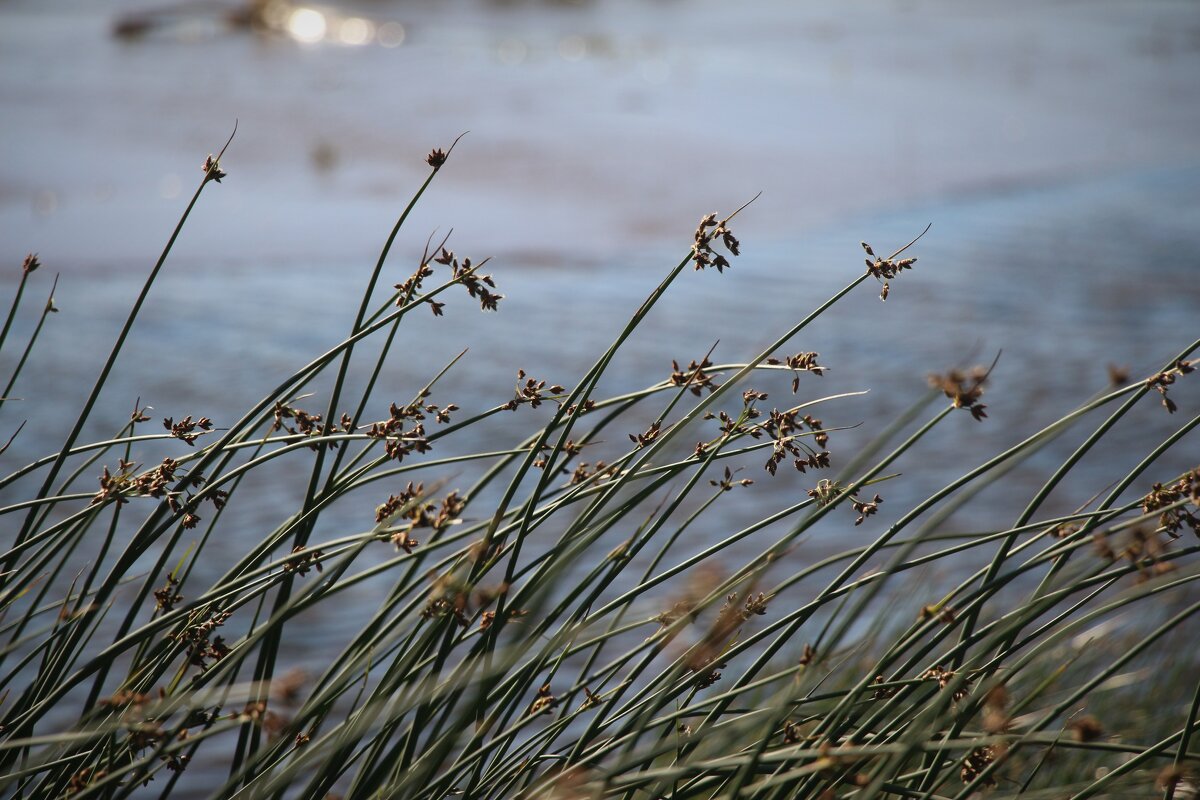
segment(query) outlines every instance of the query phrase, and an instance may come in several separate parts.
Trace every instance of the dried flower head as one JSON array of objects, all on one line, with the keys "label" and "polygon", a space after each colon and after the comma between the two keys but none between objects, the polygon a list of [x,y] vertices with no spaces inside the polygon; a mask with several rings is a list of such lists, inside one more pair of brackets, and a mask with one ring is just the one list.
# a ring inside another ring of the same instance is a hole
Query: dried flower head
[{"label": "dried flower head", "polygon": [[[1194,798],[1197,794],[1195,785],[1188,781],[1189,773],[1180,765],[1168,765],[1161,770],[1156,778],[1156,788],[1164,793],[1173,792],[1175,797],[1179,800],[1185,800],[1185,798]],[[1183,789],[1189,787],[1190,792],[1186,794],[1178,790]]]},{"label": "dried flower head", "polygon": [[708,266],[713,266],[720,272],[731,265],[728,259],[714,250],[712,245],[714,240],[719,240],[726,250],[733,256],[740,256],[740,243],[728,227],[729,217],[718,221],[716,211],[703,217],[695,231],[691,257],[696,270],[701,270]]},{"label": "dried flower head", "polygon": [[194,447],[194,441],[204,432],[212,431],[213,422],[208,417],[202,417],[194,421],[190,414],[176,424],[171,417],[164,418],[163,422],[164,428],[170,432],[172,436]]},{"label": "dried flower head", "polygon": [[896,258],[925,234],[923,233],[907,245],[886,258],[882,258],[876,255],[872,247],[865,242],[859,242],[867,256],[865,260],[868,275],[874,277],[883,284],[880,295],[881,300],[886,301],[890,292],[890,285],[889,281],[895,278],[904,270],[911,270],[917,259],[912,257],[898,259]]},{"label": "dried flower head", "polygon": [[591,691],[590,687],[584,686],[583,689],[585,695],[585,699],[580,708],[581,711],[600,705],[602,701],[602,697],[598,694]]},{"label": "dried flower head", "polygon": [[153,592],[156,608],[166,613],[174,609],[175,605],[182,601],[183,597],[177,590],[179,586],[179,580],[172,574],[168,574],[166,585],[158,589]]},{"label": "dried flower head", "polygon": [[753,484],[753,480],[747,479],[734,480],[732,476],[736,473],[728,467],[725,467],[723,479],[717,480],[709,480],[711,486],[718,487],[722,492],[729,491],[736,486],[748,486]]},{"label": "dried flower head", "polygon": [[1097,718],[1090,715],[1080,717],[1069,724],[1068,727],[1074,734],[1077,741],[1082,742],[1093,742],[1103,738],[1104,734],[1103,726]]},{"label": "dried flower head", "polygon": [[868,502],[864,502],[855,495],[851,496],[851,503],[853,510],[859,514],[855,522],[855,526],[861,525],[867,517],[877,514],[879,504],[884,502],[880,495],[875,494],[872,500]]},{"label": "dried flower head", "polygon": [[205,172],[205,182],[212,181],[219,183],[227,174],[220,166],[219,159],[209,153],[201,169]]},{"label": "dried flower head", "polygon": [[1154,375],[1147,379],[1147,385],[1157,391],[1161,396],[1163,405],[1169,413],[1173,413],[1177,410],[1177,406],[1172,399],[1168,397],[1168,388],[1176,382],[1177,377],[1191,373],[1195,370],[1194,362],[1180,359],[1170,368]]},{"label": "dried flower head", "polygon": [[928,375],[928,382],[931,387],[941,390],[945,396],[951,399],[954,407],[968,410],[974,419],[981,421],[988,416],[984,410],[986,406],[978,401],[983,393],[983,385],[991,371],[977,366],[967,375],[954,368],[944,375],[932,374]]},{"label": "dried flower head", "polygon": [[[974,749],[966,758],[960,772],[960,778],[964,784],[972,782],[990,765],[996,760],[997,754],[996,749],[990,745]],[[994,786],[997,782],[990,776],[983,781],[985,786]]]},{"label": "dried flower head", "polygon": [[291,550],[292,554],[283,566],[283,572],[289,574],[293,573],[304,577],[310,570],[315,568],[318,573],[323,571],[321,560],[324,554],[320,549],[309,550],[304,545],[298,545]]},{"label": "dried flower head", "polygon": [[1110,362],[1107,366],[1107,373],[1110,385],[1115,388],[1125,385],[1129,379],[1129,371],[1128,367],[1116,365]]},{"label": "dried flower head", "polygon": [[827,479],[821,479],[814,488],[806,493],[815,500],[817,504],[823,506],[828,504],[834,500],[842,490],[837,482]]},{"label": "dried flower head", "polygon": [[546,683],[540,687],[535,698],[532,702],[529,709],[529,715],[532,716],[552,711],[558,705],[559,701],[553,694],[550,688],[550,684]]},{"label": "dried flower head", "polygon": [[428,155],[426,159],[427,164],[436,170],[443,166],[447,159],[447,153],[439,148],[434,148]]},{"label": "dried flower head", "polygon": [[877,675],[872,682],[872,685],[876,687],[873,693],[873,699],[878,700],[883,700],[888,699],[896,695],[899,690],[898,687],[885,685],[887,682],[883,675]]},{"label": "dried flower head", "polygon": [[794,372],[791,388],[794,395],[799,389],[799,372],[809,372],[817,376],[822,376],[825,368],[816,362],[820,353],[814,352],[800,352],[782,359],[775,357],[770,357],[766,359],[765,363],[772,366],[783,365]]},{"label": "dried flower head", "polygon": [[37,253],[29,253],[25,258],[22,265],[22,269],[25,274],[29,274],[37,270],[41,266]]},{"label": "dried flower head", "polygon": [[1004,684],[998,684],[986,693],[983,709],[983,727],[986,732],[994,734],[1004,733],[1009,730],[1011,719],[1008,711],[1009,701],[1009,694]]},{"label": "dried flower head", "polygon": [[[555,384],[547,387],[545,379],[540,381],[527,375],[524,369],[519,369],[517,375],[517,383],[513,399],[504,405],[505,409],[515,411],[519,406],[528,404],[532,408],[538,408],[549,395],[556,396],[563,394],[565,390],[563,386]],[[549,399],[558,400],[557,396]]]},{"label": "dried flower head", "polygon": [[672,360],[672,373],[669,379],[670,385],[678,387],[686,387],[694,396],[700,396],[705,388],[711,393],[720,386],[714,381],[713,376],[704,371],[713,365],[706,357],[699,364],[693,359],[686,369],[682,369],[676,361]]},{"label": "dried flower head", "polygon": [[656,421],[643,433],[628,435],[629,439],[635,444],[638,449],[646,446],[658,439],[661,432],[660,427],[660,423]]},{"label": "dried flower head", "polygon": [[[946,669],[939,665],[927,670],[919,676],[921,680],[934,681],[938,684],[939,689],[945,690],[955,679],[957,675],[956,671]],[[970,692],[971,680],[964,679],[952,696],[952,700],[956,703],[966,698]]]},{"label": "dried flower head", "polygon": [[1180,529],[1188,527],[1196,536],[1200,538],[1200,515],[1184,504],[1189,503],[1195,508],[1200,509],[1200,466],[1182,475],[1177,481],[1165,486],[1161,483],[1155,483],[1141,502],[1142,511],[1147,514],[1159,512],[1158,524],[1171,538],[1178,538]]},{"label": "dried flower head", "polygon": [[956,621],[957,613],[953,607],[936,604],[930,604],[922,607],[919,617],[922,621],[927,621],[936,618],[946,624],[952,624]]}]

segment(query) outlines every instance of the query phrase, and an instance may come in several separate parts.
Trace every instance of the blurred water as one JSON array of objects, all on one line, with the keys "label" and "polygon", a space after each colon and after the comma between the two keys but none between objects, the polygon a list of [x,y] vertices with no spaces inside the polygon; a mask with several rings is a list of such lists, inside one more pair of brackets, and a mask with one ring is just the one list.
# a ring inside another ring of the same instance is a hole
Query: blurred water
[{"label": "blurred water", "polygon": [[[953,418],[899,466],[868,536],[965,469],[1051,421],[1105,386],[1110,362],[1148,375],[1200,333],[1200,8],[1191,3],[1028,4],[970,7],[948,2],[850,2],[831,8],[772,1],[734,10],[718,2],[438,2],[338,4],[326,19],[361,18],[393,38],[359,46],[228,31],[199,4],[168,27],[131,42],[111,37],[113,20],[139,4],[10,2],[0,8],[0,234],[10,265],[0,283],[8,291],[26,250],[40,251],[46,273],[61,272],[58,307],[0,422],[0,435],[29,422],[0,463],[4,473],[56,448],[137,290],[200,174],[198,165],[240,119],[223,184],[209,187],[154,290],[86,435],[105,436],[121,426],[138,396],[161,416],[207,415],[224,425],[296,367],[344,336],[382,237],[425,172],[423,153],[471,129],[398,240],[387,284],[410,273],[430,230],[454,227],[453,248],[474,258],[490,255],[505,302],[493,316],[454,296],[442,320],[420,315],[406,331],[377,393],[379,417],[390,400],[404,400],[465,346],[472,349],[435,395],[475,411],[507,400],[517,368],[565,384],[579,377],[658,280],[685,252],[698,217],[765,192],[734,225],[745,251],[727,274],[687,272],[616,363],[604,388],[621,392],[667,376],[671,361],[698,358],[719,338],[715,361],[742,361],[862,271],[861,238],[887,252],[934,223],[886,304],[866,285],[788,348],[819,351],[830,374],[803,381],[803,393],[872,390],[819,412],[828,425],[866,425],[832,439],[847,454],[922,393],[926,372],[1001,356],[988,397],[988,421]],[[1125,473],[1143,454],[1197,412],[1200,391],[1186,381],[1171,392],[1181,410],[1172,418],[1149,398],[1142,413],[1115,431],[1048,506],[1067,512]],[[977,530],[1008,524],[1083,433],[1051,446],[952,524]],[[753,461],[754,488],[733,494],[707,519],[700,547],[803,495],[811,479],[791,474],[770,481]],[[315,663],[344,637],[345,624],[318,605],[305,646],[287,645],[286,663]],[[288,503],[240,509],[233,550],[259,540],[283,515]],[[842,550],[859,533],[843,517],[805,541],[796,559]],[[517,439],[527,420],[507,419],[460,440],[463,450]],[[1196,464],[1194,435],[1152,471],[1158,480]],[[326,536],[365,529],[381,486],[357,514],[329,518]],[[286,475],[263,496],[298,497]],[[34,321],[26,312],[13,331],[18,342]],[[940,592],[961,573],[930,576]],[[768,535],[732,554],[750,558]],[[15,357],[11,348],[0,359],[6,377]],[[367,608],[373,587],[354,592]]]}]

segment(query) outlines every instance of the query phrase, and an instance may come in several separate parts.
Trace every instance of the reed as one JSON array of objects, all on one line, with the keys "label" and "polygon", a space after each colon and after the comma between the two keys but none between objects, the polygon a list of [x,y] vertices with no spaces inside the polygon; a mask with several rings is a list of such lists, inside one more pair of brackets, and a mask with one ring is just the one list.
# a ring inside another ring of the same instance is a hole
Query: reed
[{"label": "reed", "polygon": [[[439,381],[457,359],[402,398],[376,396],[404,319],[465,300],[495,312],[504,298],[480,263],[430,240],[414,271],[393,284],[391,249],[410,213],[454,151],[431,151],[428,174],[386,240],[344,339],[278,382],[230,425],[199,416],[156,421],[140,406],[111,438],[83,442],[81,435],[194,205],[224,177],[220,153],[205,160],[203,176],[61,443],[24,467],[5,466],[0,599],[0,785],[9,797],[686,798],[903,798],[1196,796],[1200,699],[1196,652],[1200,470],[1162,475],[1159,460],[1184,445],[1200,418],[1182,413],[1172,434],[1132,455],[1123,479],[1080,497],[1074,514],[1048,512],[1046,499],[1115,426],[1178,409],[1170,393],[1200,341],[1165,356],[1157,373],[1107,389],[999,454],[962,454],[961,476],[909,509],[883,505],[899,458],[922,451],[930,432],[962,413],[985,425],[989,368],[945,371],[896,419],[867,420],[877,435],[863,447],[840,449],[833,419],[848,395],[819,392],[824,363],[792,343],[813,323],[836,324],[836,302],[870,283],[887,301],[924,233],[885,257],[865,243],[866,268],[848,269],[846,287],[741,362],[712,363],[712,350],[640,390],[607,397],[598,392],[620,349],[688,272],[730,269],[740,251],[733,215],[703,217],[686,251],[573,386],[557,386],[536,369],[519,373],[510,400],[488,407],[440,394]],[[950,522],[984,488],[1011,481],[1044,446],[1071,430],[1081,442],[1029,497],[1007,527],[968,531]],[[717,533],[724,499],[760,480],[798,481],[804,487],[739,530]],[[281,665],[281,648],[306,641],[305,621],[316,612],[346,620],[345,644],[312,655],[321,668],[304,674]],[[0,427],[20,433],[10,401],[54,307],[52,292],[6,383]],[[241,552],[229,546],[238,507],[277,507],[278,523]],[[812,560],[798,545],[833,524],[866,532],[831,555]],[[39,260],[27,257],[0,340],[5,347]],[[959,583],[935,589],[915,578],[951,562]],[[260,488],[285,482],[304,486],[292,508]],[[450,446],[490,424],[487,450]]]}]

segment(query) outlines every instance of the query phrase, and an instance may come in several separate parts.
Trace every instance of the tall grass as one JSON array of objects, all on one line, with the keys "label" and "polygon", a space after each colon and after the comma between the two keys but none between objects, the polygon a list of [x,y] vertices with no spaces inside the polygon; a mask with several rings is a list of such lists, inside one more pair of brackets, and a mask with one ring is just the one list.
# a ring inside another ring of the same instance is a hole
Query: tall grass
[{"label": "tall grass", "polygon": [[[13,797],[542,797],[969,798],[979,791],[1031,797],[1194,796],[1200,687],[1197,668],[1200,473],[1161,474],[1158,459],[1187,441],[1200,419],[1181,412],[1175,432],[1134,455],[1122,480],[1079,497],[1075,514],[1049,513],[1046,499],[1116,425],[1177,408],[1169,393],[1200,341],[1164,355],[1160,371],[1089,398],[1062,418],[976,465],[912,508],[880,510],[898,458],[919,451],[930,432],[958,413],[990,425],[982,398],[989,370],[947,371],[896,420],[870,420],[876,435],[857,451],[839,452],[829,418],[844,396],[817,394],[824,365],[791,343],[847,294],[904,279],[917,240],[848,272],[848,285],[740,364],[694,361],[647,388],[612,397],[597,393],[619,350],[689,268],[723,271],[740,251],[730,217],[705,216],[685,253],[572,387],[521,373],[511,400],[482,410],[439,396],[439,372],[404,398],[375,396],[405,317],[466,299],[494,311],[504,299],[483,266],[431,241],[414,272],[393,285],[389,256],[399,230],[451,153],[432,151],[427,177],[387,238],[345,339],[287,376],[227,428],[202,417],[153,421],[140,407],[112,438],[80,443],[110,374],[193,206],[223,177],[219,154],[206,161],[203,177],[59,448],[0,477],[5,497],[0,585],[0,785]],[[969,531],[951,523],[982,489],[1011,481],[1033,455],[1070,429],[1082,442],[1022,505],[1007,528]],[[740,530],[722,530],[717,505],[752,482],[795,471],[805,487]],[[318,613],[344,620],[344,642],[308,654],[317,671],[289,670],[280,654],[307,641],[307,621]],[[287,502],[262,486],[302,485],[299,501],[240,553],[237,510]],[[822,521],[865,529],[890,514],[886,529],[815,561],[797,547]],[[6,342],[38,259],[26,259],[0,344]],[[914,579],[945,563],[961,579],[947,591]],[[18,384],[52,300],[16,360],[8,391]],[[488,425],[488,450],[449,446]],[[13,403],[3,401],[3,430],[15,431]]]}]

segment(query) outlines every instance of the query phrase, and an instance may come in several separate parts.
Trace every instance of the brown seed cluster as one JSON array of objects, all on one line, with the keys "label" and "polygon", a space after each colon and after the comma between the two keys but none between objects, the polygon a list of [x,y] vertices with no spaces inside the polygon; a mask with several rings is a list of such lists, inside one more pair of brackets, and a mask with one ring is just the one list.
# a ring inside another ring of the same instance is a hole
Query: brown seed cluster
[{"label": "brown seed cluster", "polygon": [[1168,542],[1161,539],[1158,531],[1150,531],[1140,526],[1131,529],[1124,538],[1123,544],[1116,549],[1110,540],[1111,536],[1102,531],[1097,531],[1093,536],[1094,550],[1099,557],[1111,563],[1123,558],[1137,569],[1137,582],[1143,582],[1168,573],[1174,569],[1173,564],[1164,557],[1168,554]]},{"label": "brown seed cluster", "polygon": [[672,372],[669,379],[670,385],[677,387],[686,387],[694,396],[700,396],[705,388],[711,393],[720,385],[715,382],[713,376],[704,371],[713,366],[709,358],[704,358],[699,364],[693,359],[686,369],[682,369],[676,361],[672,360]]},{"label": "brown seed cluster", "polygon": [[[960,771],[960,778],[964,784],[972,782],[989,766],[997,759],[997,752],[995,747],[989,745],[973,749],[967,757]],[[996,786],[996,780],[990,776],[983,781],[984,786]]]},{"label": "brown seed cluster", "polygon": [[426,159],[427,164],[436,170],[443,166],[447,159],[448,154],[438,147],[430,151]]},{"label": "brown seed cluster", "polygon": [[[558,450],[564,456],[560,461],[557,469],[558,473],[565,474],[569,471],[567,463],[581,453],[584,443],[567,440]],[[550,445],[542,445],[541,450],[543,454],[533,462],[533,467],[540,469],[545,469],[549,460],[549,455],[555,448]]]},{"label": "brown seed cluster", "polygon": [[323,567],[321,563],[324,553],[318,549],[309,549],[302,545],[296,545],[291,552],[290,556],[283,566],[283,573],[288,574],[295,574],[302,577],[307,575],[310,570],[314,569],[319,573],[323,571]]},{"label": "brown seed cluster", "polygon": [[717,663],[717,669],[708,670],[694,681],[694,686],[698,689],[706,689],[713,685],[721,679],[722,675],[720,669],[726,668],[728,664],[722,663]]},{"label": "brown seed cluster", "polygon": [[[177,730],[173,733],[168,731],[161,720],[152,717],[151,700],[164,700],[167,696],[164,689],[160,688],[154,697],[145,693],[129,690],[122,690],[98,702],[97,708],[119,714],[123,726],[128,733],[122,744],[131,753],[139,754],[147,748],[159,748],[172,739],[176,742],[186,742],[190,737],[189,728],[210,726],[216,720],[217,712],[195,709],[188,713]],[[77,772],[72,778],[66,796],[83,791],[93,782],[107,776],[107,771],[84,769]],[[159,753],[159,757],[167,769],[174,772],[182,772],[187,766],[191,757],[176,751]]]},{"label": "brown seed cluster", "polygon": [[1011,725],[1011,718],[1008,711],[1009,701],[1009,694],[1004,684],[998,684],[989,691],[984,699],[982,728],[990,734],[1001,734],[1007,732]]},{"label": "brown seed cluster", "polygon": [[1156,533],[1138,527],[1131,530],[1122,554],[1126,559],[1138,569],[1137,582],[1143,582],[1166,574],[1174,570],[1174,565],[1164,557],[1167,555],[1167,544],[1159,539]]},{"label": "brown seed cluster", "polygon": [[[411,535],[416,529],[428,529],[438,534],[456,521],[466,506],[466,499],[460,496],[457,491],[452,491],[443,498],[440,504],[424,501],[424,487],[422,483],[409,482],[399,495],[392,495],[376,509],[376,521],[381,524],[388,523],[391,534],[390,538],[397,548],[411,554],[419,541]],[[393,521],[398,517],[401,521]]]},{"label": "brown seed cluster", "polygon": [[782,411],[773,409],[761,425],[774,441],[772,453],[764,467],[771,475],[775,475],[779,465],[785,458],[792,457],[795,469],[803,474],[808,469],[823,469],[831,466],[831,453],[827,450],[816,451],[801,444],[798,438],[806,429],[813,434],[813,440],[818,447],[824,448],[828,441],[828,435],[824,432],[821,421],[809,415],[801,416],[797,410]]},{"label": "brown seed cluster", "polygon": [[[927,670],[919,676],[920,680],[932,681],[936,682],[940,690],[945,690],[956,677],[956,672],[937,665]],[[964,680],[960,686],[954,691],[952,698],[954,702],[959,702],[967,697],[970,692],[971,680]]]},{"label": "brown seed cluster", "polygon": [[[323,424],[323,415],[310,413],[298,408],[290,406],[280,401],[276,401],[273,411],[273,420],[270,431],[275,432],[282,429],[293,435],[302,435],[310,437],[329,436],[339,429],[346,433],[351,433],[355,430],[353,422],[348,414],[343,413],[339,422],[341,428],[335,428],[332,423]],[[329,442],[329,446],[335,450],[339,444],[335,442]],[[308,445],[312,449],[317,450],[317,444]]]},{"label": "brown seed cluster", "polygon": [[29,274],[37,270],[41,265],[41,264],[36,253],[29,253],[25,258],[22,265],[22,270],[24,274]]},{"label": "brown seed cluster", "polygon": [[716,211],[705,216],[700,222],[695,232],[691,256],[695,270],[701,270],[708,266],[713,266],[720,272],[730,266],[730,262],[722,255],[716,252],[712,245],[714,241],[719,239],[727,251],[736,258],[740,253],[740,243],[728,227],[729,217],[718,221]]},{"label": "brown seed cluster", "polygon": [[751,485],[755,482],[750,479],[746,479],[734,480],[733,475],[736,473],[728,467],[725,466],[723,478],[719,480],[709,480],[710,485],[717,487],[723,492],[729,491],[736,486],[747,486]]},{"label": "brown seed cluster", "polygon": [[632,434],[628,434],[628,438],[636,445],[636,449],[642,448],[652,443],[659,438],[661,431],[661,423],[655,420],[647,429],[644,433]]},{"label": "brown seed cluster", "polygon": [[[452,251],[448,251],[443,246],[439,255],[432,260],[436,263],[450,266],[454,280],[465,288],[469,295],[479,301],[483,311],[497,311],[499,302],[504,296],[491,291],[496,285],[491,275],[479,274],[478,270],[486,261],[475,264],[468,258],[458,259]],[[435,315],[440,313],[440,308],[435,308]]]},{"label": "brown seed cluster", "polygon": [[721,679],[721,670],[728,666],[720,656],[741,627],[754,616],[766,615],[771,597],[761,592],[755,594],[748,590],[744,598],[737,592],[730,593],[703,638],[690,653],[686,662],[687,668],[698,676],[692,683],[698,689],[707,688]]},{"label": "brown seed cluster", "polygon": [[1156,788],[1163,792],[1176,792],[1175,796],[1181,800],[1188,796],[1182,790],[1186,787],[1190,788],[1192,797],[1196,797],[1196,787],[1193,782],[1189,782],[1189,773],[1184,767],[1177,765],[1168,765],[1161,770],[1156,778]]},{"label": "brown seed cluster", "polygon": [[1084,527],[1082,523],[1074,521],[1059,523],[1048,531],[1049,535],[1054,538],[1063,539],[1068,538],[1079,532]]},{"label": "brown seed cluster", "polygon": [[168,574],[167,579],[167,583],[161,588],[154,591],[153,595],[155,599],[156,609],[163,611],[165,613],[172,611],[177,603],[182,602],[183,597],[177,590],[179,587],[179,580],[172,574]]},{"label": "brown seed cluster", "polygon": [[[738,418],[733,417],[723,410],[716,415],[706,411],[703,420],[718,419],[720,423],[719,428],[721,434],[728,436],[739,434],[748,435],[756,439],[761,438],[764,432],[760,425],[751,425],[745,424],[747,420],[757,419],[762,413],[755,407],[748,403]],[[702,457],[702,453],[697,453],[698,457]]]},{"label": "brown seed cluster", "polygon": [[231,652],[221,636],[212,636],[215,629],[223,625],[230,615],[228,611],[214,611],[201,621],[187,626],[175,637],[176,641],[183,643],[187,646],[188,663],[206,671],[209,660],[219,661]]},{"label": "brown seed cluster", "polygon": [[954,368],[944,375],[932,374],[928,375],[928,382],[931,387],[941,390],[945,396],[951,399],[954,407],[968,410],[974,419],[981,421],[988,416],[984,411],[986,405],[978,402],[983,393],[983,385],[990,371],[977,367],[965,374]]},{"label": "brown seed cluster", "polygon": [[809,372],[817,376],[822,376],[825,368],[816,362],[820,353],[814,352],[801,352],[781,359],[774,357],[767,358],[765,363],[775,366],[783,365],[792,370],[794,374],[791,386],[792,393],[796,394],[799,387],[799,372]]},{"label": "brown seed cluster", "polygon": [[71,796],[85,791],[92,783],[100,781],[108,776],[108,771],[103,769],[83,768],[72,774],[66,792],[66,796]]},{"label": "brown seed cluster", "polygon": [[591,691],[589,687],[584,686],[583,691],[585,695],[585,700],[581,705],[579,710],[582,711],[600,705],[602,701],[602,697],[598,694]]},{"label": "brown seed cluster", "polygon": [[[429,597],[420,615],[425,619],[450,617],[462,628],[470,626],[470,618],[475,612],[491,604],[509,591],[509,585],[504,583],[491,587],[480,587],[474,590],[474,600],[472,604],[472,586],[460,575],[452,570],[437,577],[433,582]],[[496,612],[483,611],[480,616],[480,630],[488,630],[494,624],[497,616]],[[511,608],[505,611],[504,618],[509,620],[527,616],[528,610]]]},{"label": "brown seed cluster", "polygon": [[863,501],[856,495],[851,495],[851,504],[854,511],[858,513],[855,523],[855,527],[861,525],[867,518],[876,514],[879,506],[884,500],[876,493],[871,501]]},{"label": "brown seed cluster", "polygon": [[891,686],[886,686],[887,681],[883,675],[877,675],[873,680],[872,684],[876,687],[873,692],[873,699],[878,700],[886,700],[896,695],[899,691],[899,687]]},{"label": "brown seed cluster", "polygon": [[[480,622],[480,631],[487,631],[494,623],[496,616],[496,611],[485,611],[481,613]],[[528,615],[529,611],[522,609],[508,609],[505,613],[506,619],[517,619]]]},{"label": "brown seed cluster", "polygon": [[[172,736],[160,721],[154,720],[126,721],[126,734],[125,744],[132,752],[140,754],[149,747],[157,747]],[[172,752],[163,752],[160,757],[171,772],[181,772],[185,770],[191,757],[184,753]],[[173,737],[179,741],[186,741],[190,737],[185,726]]]},{"label": "brown seed cluster", "polygon": [[556,384],[547,387],[545,379],[540,381],[527,375],[524,369],[519,369],[517,375],[517,383],[513,399],[506,403],[503,408],[514,411],[522,405],[528,405],[532,408],[537,408],[547,399],[557,400],[555,396],[564,394],[565,388]]},{"label": "brown seed cluster", "polygon": [[[425,279],[432,276],[434,272],[426,260],[422,260],[412,275],[402,282],[394,285],[397,292],[396,306],[407,305],[420,290]],[[434,316],[441,316],[441,310],[442,304],[428,300],[430,304],[434,305]]]},{"label": "brown seed cluster", "polygon": [[552,711],[559,703],[558,699],[554,696],[550,688],[550,684],[546,683],[540,687],[535,698],[532,702],[529,709],[529,715],[532,716]]},{"label": "brown seed cluster", "polygon": [[[113,499],[120,504],[127,503],[130,496],[162,498],[175,514],[186,510],[181,521],[185,528],[195,528],[201,519],[195,512],[195,500],[189,492],[181,501],[182,492],[170,490],[168,486],[175,481],[178,462],[166,457],[160,466],[134,476],[135,464],[121,459],[118,463],[118,471],[114,474],[105,466],[99,480],[101,488],[91,500],[93,506]],[[211,502],[217,510],[223,508],[229,498],[226,490],[211,490],[204,497]],[[200,487],[205,483],[204,477],[196,472],[183,479],[184,486]]]},{"label": "brown seed cluster", "polygon": [[[837,500],[842,494],[844,489],[839,482],[826,479],[822,479],[807,494],[815,500],[818,505],[825,506]],[[879,506],[883,501],[882,497],[876,494],[871,501],[863,501],[856,492],[849,495],[849,499],[853,510],[858,515],[855,522],[855,526],[861,525],[867,518],[876,514]],[[829,466],[827,457],[823,466]]]},{"label": "brown seed cluster", "polygon": [[194,441],[204,432],[212,431],[213,422],[208,417],[202,417],[194,421],[190,414],[176,424],[171,417],[166,417],[163,421],[164,428],[170,432],[172,436],[181,440],[194,447]]},{"label": "brown seed cluster", "polygon": [[597,460],[593,465],[583,461],[577,464],[567,485],[577,485],[593,479],[597,484],[614,476],[619,472],[619,466],[611,465],[602,460]]},{"label": "brown seed cluster", "polygon": [[1104,737],[1104,729],[1102,723],[1095,717],[1090,715],[1086,715],[1073,720],[1067,727],[1073,733],[1077,741],[1085,743],[1098,741]]},{"label": "brown seed cluster", "polygon": [[[142,712],[147,704],[153,699],[151,695],[141,692],[125,689],[116,692],[109,697],[99,699],[98,707],[111,710],[129,710],[136,714]],[[165,691],[159,688],[159,699],[165,697]]]},{"label": "brown seed cluster", "polygon": [[1194,362],[1190,361],[1178,360],[1172,367],[1149,378],[1147,384],[1161,395],[1163,405],[1169,413],[1173,413],[1177,410],[1177,406],[1173,400],[1168,397],[1168,389],[1176,380],[1178,376],[1188,374],[1195,370]]},{"label": "brown seed cluster", "polygon": [[450,422],[450,413],[460,408],[452,403],[442,408],[425,402],[428,392],[424,391],[413,403],[403,406],[392,403],[389,408],[389,419],[371,424],[365,435],[369,438],[383,440],[387,456],[398,462],[411,453],[428,453],[432,448],[427,438],[423,423],[429,414],[433,415],[438,423],[444,424]]},{"label": "brown seed cluster", "polygon": [[694,600],[679,600],[674,603],[671,608],[654,617],[654,621],[658,622],[664,628],[668,627],[686,616],[691,616],[694,622],[698,611]]},{"label": "brown seed cluster", "polygon": [[122,459],[118,465],[118,471],[115,475],[105,465],[99,479],[100,489],[91,501],[92,506],[112,499],[121,504],[128,503],[128,495],[142,495],[162,498],[168,494],[167,486],[174,481],[177,462],[167,457],[160,466],[134,477],[132,473],[135,465]]},{"label": "brown seed cluster", "polygon": [[202,168],[205,174],[205,182],[212,181],[219,183],[228,174],[220,167],[219,160],[210,153],[206,158]]},{"label": "brown seed cluster", "polygon": [[936,618],[942,622],[949,625],[954,623],[957,618],[957,611],[953,607],[934,604],[930,604],[922,607],[919,615],[920,621],[926,621]]},{"label": "brown seed cluster", "polygon": [[835,500],[841,491],[841,487],[838,482],[827,479],[821,479],[814,488],[807,492],[808,496],[813,498],[819,506],[823,506],[827,505]]},{"label": "brown seed cluster", "polygon": [[1200,538],[1200,515],[1183,505],[1178,505],[1182,501],[1190,502],[1194,508],[1200,509],[1200,465],[1185,474],[1177,481],[1167,486],[1156,482],[1150,491],[1142,500],[1141,507],[1146,514],[1160,512],[1158,521],[1161,528],[1173,538],[1178,538],[1180,529],[1188,527],[1196,536]]},{"label": "brown seed cluster", "polygon": [[591,399],[587,399],[581,404],[573,404],[568,406],[565,413],[568,415],[584,414],[594,410],[596,405],[595,401]]},{"label": "brown seed cluster", "polygon": [[860,242],[867,256],[865,260],[868,274],[874,277],[883,283],[880,295],[881,300],[886,301],[890,291],[890,285],[888,281],[895,278],[904,270],[910,270],[917,259],[912,257],[896,260],[892,258],[881,258],[876,255],[870,245],[865,242]]}]

